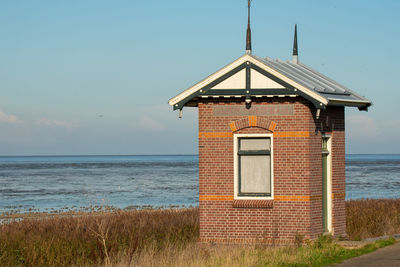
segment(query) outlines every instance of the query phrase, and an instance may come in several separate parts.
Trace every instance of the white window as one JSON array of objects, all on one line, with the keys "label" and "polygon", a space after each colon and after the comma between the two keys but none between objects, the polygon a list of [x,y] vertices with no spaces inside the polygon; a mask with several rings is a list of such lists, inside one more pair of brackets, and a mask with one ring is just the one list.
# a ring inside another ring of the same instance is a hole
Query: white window
[{"label": "white window", "polygon": [[234,137],[234,175],[235,179],[234,184],[234,189],[235,199],[273,199],[273,138],[272,134],[236,134]]}]

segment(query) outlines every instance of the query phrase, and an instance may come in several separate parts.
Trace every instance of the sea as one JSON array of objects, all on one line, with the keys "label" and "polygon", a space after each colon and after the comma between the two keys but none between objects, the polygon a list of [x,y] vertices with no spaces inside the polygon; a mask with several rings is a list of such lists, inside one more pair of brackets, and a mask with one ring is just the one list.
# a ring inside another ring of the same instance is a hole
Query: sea
[{"label": "sea", "polygon": [[[123,209],[150,207],[158,208],[198,206],[198,155],[125,155],[123,156],[24,156],[0,157],[0,213],[13,212],[49,211],[53,210],[72,209],[78,210],[87,207],[113,207]],[[379,198],[400,198],[400,155],[366,154],[348,154],[346,158],[346,199]]]}]

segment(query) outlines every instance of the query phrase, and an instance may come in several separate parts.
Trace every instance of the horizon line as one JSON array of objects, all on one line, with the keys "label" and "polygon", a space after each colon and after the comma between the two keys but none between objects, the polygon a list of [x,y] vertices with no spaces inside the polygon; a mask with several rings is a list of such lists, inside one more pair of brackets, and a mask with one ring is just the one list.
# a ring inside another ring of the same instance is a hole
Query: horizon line
[{"label": "horizon line", "polygon": [[[186,154],[183,153],[179,154],[43,154],[21,155],[0,155],[0,157],[90,157],[111,156],[197,156],[200,154]],[[345,155],[400,155],[400,153],[345,153]]]}]

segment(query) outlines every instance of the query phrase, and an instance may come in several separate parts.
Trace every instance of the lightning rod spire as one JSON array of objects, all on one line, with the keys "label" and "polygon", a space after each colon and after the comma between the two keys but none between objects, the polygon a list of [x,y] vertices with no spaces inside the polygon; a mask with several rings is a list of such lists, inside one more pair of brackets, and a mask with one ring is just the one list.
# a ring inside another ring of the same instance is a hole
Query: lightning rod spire
[{"label": "lightning rod spire", "polygon": [[246,42],[246,54],[250,54],[252,53],[251,40],[251,36],[250,19],[250,13],[251,1],[253,0],[248,0],[248,23],[247,27]]},{"label": "lightning rod spire", "polygon": [[292,62],[296,64],[299,62],[298,57],[298,53],[297,36],[297,24],[295,24],[294,38],[293,49],[293,57]]}]

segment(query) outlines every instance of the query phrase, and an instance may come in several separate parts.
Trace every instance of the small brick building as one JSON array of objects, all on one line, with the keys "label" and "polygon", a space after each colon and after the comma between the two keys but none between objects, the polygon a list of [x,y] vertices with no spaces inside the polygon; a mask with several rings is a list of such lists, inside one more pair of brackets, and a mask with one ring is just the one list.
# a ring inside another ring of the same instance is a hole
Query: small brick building
[{"label": "small brick building", "polygon": [[252,55],[248,28],[247,49],[246,54],[170,100],[169,104],[180,111],[184,106],[198,107],[199,149],[199,197],[200,219],[200,241],[223,243],[257,243],[280,244],[293,242],[296,235],[301,235],[312,240],[325,232],[336,236],[346,236],[345,212],[345,106],[353,106],[365,111],[371,105],[370,101],[298,61],[297,54],[297,29],[295,33],[295,41],[292,61],[273,60]]}]

